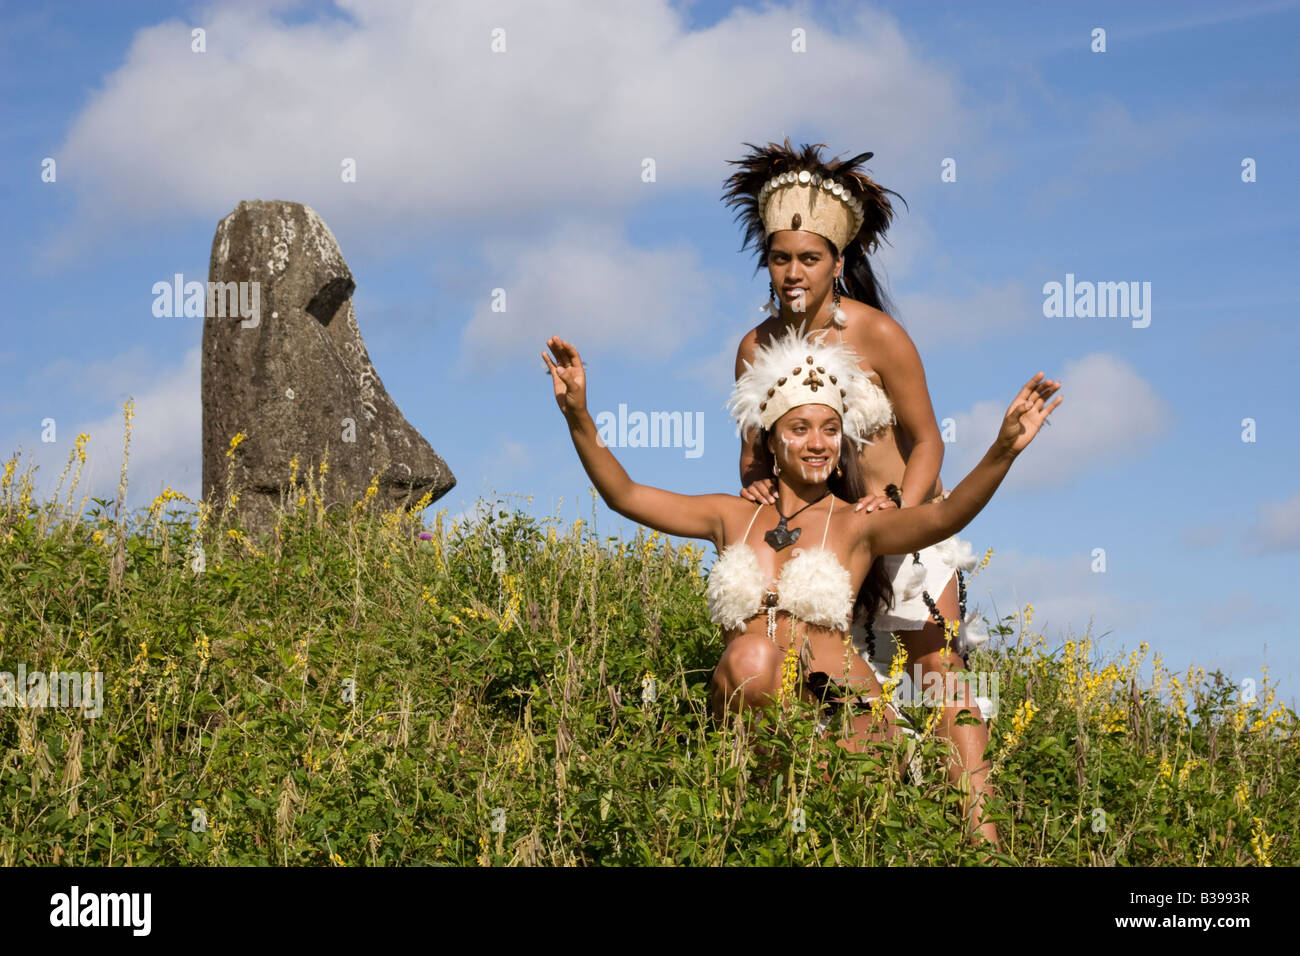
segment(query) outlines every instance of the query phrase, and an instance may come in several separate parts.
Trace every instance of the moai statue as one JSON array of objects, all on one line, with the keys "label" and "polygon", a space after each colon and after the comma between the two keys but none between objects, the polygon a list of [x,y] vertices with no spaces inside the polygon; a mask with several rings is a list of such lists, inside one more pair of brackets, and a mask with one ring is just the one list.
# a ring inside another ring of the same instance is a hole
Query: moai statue
[{"label": "moai statue", "polygon": [[226,505],[227,452],[237,432],[247,435],[236,450],[230,491],[239,493],[237,509],[244,527],[254,532],[268,530],[291,478],[291,458],[299,459],[299,485],[329,451],[323,498],[327,507],[358,500],[377,473],[380,506],[411,506],[429,491],[435,501],[456,485],[447,464],[406,420],[381,383],[358,329],[351,298],[356,283],[328,226],[309,206],[283,201],[245,201],[219,223],[212,246],[202,364],[203,444],[203,497],[218,510]]}]

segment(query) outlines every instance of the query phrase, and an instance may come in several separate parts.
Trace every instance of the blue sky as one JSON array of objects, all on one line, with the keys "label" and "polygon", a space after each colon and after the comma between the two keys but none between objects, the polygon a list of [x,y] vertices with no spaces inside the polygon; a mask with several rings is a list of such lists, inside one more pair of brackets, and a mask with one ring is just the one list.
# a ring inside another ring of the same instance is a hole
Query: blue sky
[{"label": "blue sky", "polygon": [[[635,480],[687,493],[737,490],[738,443],[724,409],[736,341],[756,321],[767,287],[719,195],[743,141],[827,142],[830,155],[874,150],[871,176],[905,196],[879,258],[900,320],[922,352],[936,415],[956,425],[941,476],[953,488],[985,450],[1015,390],[1038,369],[1063,380],[1064,403],[983,513],[961,534],[994,560],[971,584],[971,600],[992,616],[1029,603],[1052,641],[1090,629],[1105,650],[1149,642],[1176,669],[1192,664],[1257,679],[1266,665],[1292,706],[1300,658],[1285,597],[1300,571],[1300,487],[1291,364],[1300,350],[1297,291],[1300,3],[927,4],[501,3],[340,3],[0,5],[0,272],[6,288],[0,349],[0,446],[30,456],[51,488],[79,431],[90,431],[90,490],[111,497],[120,467],[123,400],[136,399],[130,504],[143,506],[166,485],[196,496],[200,473],[199,320],[154,318],[152,285],[177,273],[203,281],[215,225],[243,199],[286,199],[311,205],[331,227],[355,275],[357,320],[388,393],[454,470],[459,485],[435,507],[463,514],[481,496],[508,495],[538,515],[591,516],[591,499],[538,354],[552,332],[575,341],[588,361],[591,408],[704,413],[703,453],[690,459],[682,448],[615,449]],[[1079,281],[1151,283],[1151,320],[1044,317],[1042,286],[1070,273]],[[634,530],[600,506],[601,534]],[[340,158],[356,158],[357,182],[340,182]],[[492,28],[505,28],[506,53],[488,52]],[[190,51],[192,28],[206,30],[207,53]],[[507,289],[508,312],[490,310],[494,288]],[[56,159],[57,181],[41,182],[43,158]],[[57,442],[41,443],[43,419],[57,422]],[[655,158],[656,182],[641,181],[642,158]],[[1106,573],[1092,572],[1093,548],[1106,549]],[[791,52],[794,29],[806,31],[807,53]],[[939,181],[944,159],[956,161],[956,182]],[[1106,52],[1091,51],[1093,29],[1106,30]],[[1242,182],[1244,159],[1254,160],[1256,182]],[[1241,440],[1245,418],[1255,420],[1255,442]]]}]

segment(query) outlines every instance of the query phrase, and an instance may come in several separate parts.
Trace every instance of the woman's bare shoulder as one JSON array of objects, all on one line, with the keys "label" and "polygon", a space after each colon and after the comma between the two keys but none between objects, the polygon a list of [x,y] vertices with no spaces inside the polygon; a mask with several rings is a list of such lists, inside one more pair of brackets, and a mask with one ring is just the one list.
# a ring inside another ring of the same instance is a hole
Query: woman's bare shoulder
[{"label": "woman's bare shoulder", "polygon": [[887,336],[902,331],[902,326],[888,314],[865,303],[854,300],[843,300],[842,304],[849,318],[847,325],[847,339],[865,345],[869,345],[880,340],[881,336]]},{"label": "woman's bare shoulder", "polygon": [[738,349],[738,366],[740,359],[752,359],[758,346],[769,343],[783,327],[772,319],[768,318],[748,331],[741,339]]},{"label": "woman's bare shoulder", "polygon": [[717,494],[711,496],[722,519],[725,538],[719,549],[739,540],[750,520],[754,517],[761,506],[738,495]]}]

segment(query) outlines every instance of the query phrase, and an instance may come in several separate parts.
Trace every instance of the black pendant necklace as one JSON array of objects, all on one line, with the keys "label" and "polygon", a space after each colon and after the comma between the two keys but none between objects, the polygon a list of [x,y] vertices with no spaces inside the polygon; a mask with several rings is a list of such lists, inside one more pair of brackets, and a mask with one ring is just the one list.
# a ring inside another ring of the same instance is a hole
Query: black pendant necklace
[{"label": "black pendant necklace", "polygon": [[787,528],[787,521],[791,520],[803,511],[817,503],[831,493],[829,488],[825,493],[787,517],[780,510],[779,504],[775,506],[780,517],[777,527],[765,533],[764,539],[774,550],[779,551],[795,543],[801,534],[802,528],[792,529]]}]

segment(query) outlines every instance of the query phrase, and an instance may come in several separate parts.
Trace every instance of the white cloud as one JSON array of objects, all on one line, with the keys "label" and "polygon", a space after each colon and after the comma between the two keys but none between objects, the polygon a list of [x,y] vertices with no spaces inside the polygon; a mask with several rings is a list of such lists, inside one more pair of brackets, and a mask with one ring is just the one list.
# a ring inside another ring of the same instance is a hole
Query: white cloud
[{"label": "white cloud", "polygon": [[[79,213],[46,252],[67,258],[82,234],[189,216],[220,217],[242,199],[275,198],[308,202],[339,231],[363,222],[385,231],[458,225],[486,229],[561,210],[645,201],[656,189],[719,188],[742,143],[781,138],[787,117],[797,117],[796,143],[804,131],[835,130],[830,153],[874,148],[882,153],[873,168],[892,189],[931,179],[921,156],[939,157],[945,142],[977,143],[982,129],[954,76],[921,56],[888,13],[859,8],[843,19],[844,33],[830,34],[805,7],[735,10],[710,28],[688,32],[679,13],[663,0],[647,0],[632,7],[579,2],[391,3],[386,0],[339,0],[346,17],[291,24],[254,4],[212,6],[202,16],[208,52],[191,53],[190,23],[174,19],[137,31],[119,69],[105,78],[54,154],[76,195]],[[843,96],[811,95],[811,89],[860,91],[847,122]],[[790,51],[792,28],[807,30],[808,54]],[[656,160],[657,184],[641,182],[642,159]],[[356,159],[357,182],[340,181],[343,159]],[[505,30],[506,53],[492,53],[493,29]]]},{"label": "white cloud", "polygon": [[1029,446],[1015,462],[1000,488],[1039,488],[1063,485],[1081,473],[1108,468],[1142,457],[1170,428],[1171,410],[1144,378],[1124,360],[1106,353],[1095,353],[1065,363],[1063,369],[1027,369],[1023,380],[1008,383],[1004,397],[975,404],[969,411],[953,415],[957,442],[947,445],[945,468],[952,461],[952,487],[976,465],[996,437],[1008,407],[1031,373],[1041,370],[1063,383],[1059,395],[1064,400]]},{"label": "white cloud", "polygon": [[[463,332],[462,343],[470,361],[499,360],[504,353],[535,355],[538,369],[544,368],[541,357],[545,342],[553,333],[571,342],[582,354],[613,348],[634,350],[638,355],[660,359],[674,352],[700,328],[700,315],[707,314],[711,281],[694,251],[685,245],[647,250],[630,245],[616,227],[604,222],[581,223],[569,221],[539,243],[495,239],[487,243],[487,261],[501,264],[499,273],[490,273],[481,303]],[[506,312],[492,312],[492,292],[496,287],[505,290]]]},{"label": "white cloud", "polygon": [[[123,387],[135,399],[128,462],[128,509],[146,506],[166,486],[195,498],[199,495],[201,483],[202,429],[200,385],[201,349],[195,346],[187,351],[179,367],[160,374],[155,365],[134,377],[117,375],[106,380],[94,404],[116,401],[115,391]],[[121,406],[98,420],[59,425],[57,445],[38,444],[31,455],[39,467],[36,495],[41,501],[50,498],[78,433],[90,434],[74,505],[85,495],[115,500],[121,473],[125,417]],[[60,374],[79,376],[84,380],[93,368],[113,366],[114,362],[91,363],[79,371],[60,359]],[[139,368],[137,351],[125,353],[123,368]],[[71,470],[59,496],[65,501],[71,479]]]},{"label": "white cloud", "polygon": [[[1034,607],[1031,629],[1048,636],[1050,640],[1089,633],[1096,639],[1108,633],[1122,644],[1127,635],[1139,632],[1138,626],[1155,612],[1148,602],[1133,601],[1118,594],[1117,579],[1113,572],[1097,573],[1091,570],[1092,556],[1087,553],[1061,556],[1027,555],[1013,549],[998,549],[986,569],[967,581],[969,607],[979,605],[981,613],[996,625],[996,615],[1007,616],[1030,604]],[[972,541],[977,554],[988,545]]]},{"label": "white cloud", "polygon": [[1275,553],[1300,549],[1300,492],[1282,501],[1260,502],[1258,522],[1249,530],[1247,537],[1259,553]]},{"label": "white cloud", "polygon": [[[503,496],[528,494],[539,481],[534,453],[526,443],[499,435],[488,449],[476,458],[473,469],[466,469],[464,479],[459,476],[455,493],[462,496],[462,502],[469,502],[471,494],[477,500],[489,500]],[[474,505],[464,504],[461,514],[473,512]],[[468,479],[478,482],[476,487],[465,484]],[[451,502],[447,501],[439,507],[452,507]],[[554,417],[559,421],[558,411]]]},{"label": "white cloud", "polygon": [[928,293],[919,293],[896,296],[898,319],[921,352],[940,348],[969,345],[995,335],[1028,325],[1042,318],[1041,297],[1035,299],[1019,281],[1009,280],[999,285],[988,284],[979,286],[965,296],[950,296]]}]

